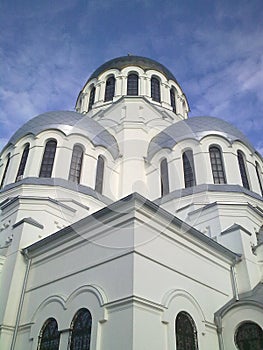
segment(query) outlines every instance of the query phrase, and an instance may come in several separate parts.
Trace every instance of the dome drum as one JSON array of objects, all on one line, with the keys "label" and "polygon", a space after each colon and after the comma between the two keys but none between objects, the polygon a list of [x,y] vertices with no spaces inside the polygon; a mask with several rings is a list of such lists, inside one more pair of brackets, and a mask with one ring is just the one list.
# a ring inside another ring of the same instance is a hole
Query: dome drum
[{"label": "dome drum", "polygon": [[[186,118],[189,112],[189,108],[187,100],[181,88],[173,76],[164,69],[160,69],[159,65],[151,62],[147,65],[139,65],[140,60],[136,60],[137,56],[127,56],[131,64],[118,64],[118,59],[114,60],[114,65],[108,65],[106,69],[99,70],[91,76],[80,93],[76,103],[76,110],[81,113],[86,113],[92,109],[108,106],[109,103],[117,101],[121,96],[137,96],[146,97],[149,101],[172,111]],[[108,86],[108,80],[114,78],[114,90],[111,95],[106,97]],[[158,96],[153,95],[152,84],[152,79],[157,79],[159,86]],[[135,81],[129,78],[135,75],[138,77],[136,90],[134,87]],[[133,90],[129,87],[133,84]],[[122,58],[119,59],[122,63]]]}]

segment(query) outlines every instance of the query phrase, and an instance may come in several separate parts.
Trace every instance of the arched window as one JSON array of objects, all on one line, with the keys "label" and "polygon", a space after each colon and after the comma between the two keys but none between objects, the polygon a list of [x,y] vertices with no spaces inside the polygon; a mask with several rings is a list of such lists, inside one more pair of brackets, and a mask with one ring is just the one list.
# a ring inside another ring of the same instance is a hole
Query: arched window
[{"label": "arched window", "polygon": [[59,348],[60,337],[60,333],[58,330],[58,326],[56,320],[53,318],[49,318],[45,323],[42,328],[40,332],[38,346],[38,350],[58,350]]},{"label": "arched window", "polygon": [[55,155],[56,151],[57,141],[55,140],[51,140],[46,143],[46,144],[42,160],[39,177],[45,177],[50,178],[52,173]]},{"label": "arched window", "polygon": [[82,147],[78,145],[74,145],[71,161],[69,175],[69,180],[74,182],[79,183],[80,182],[80,178],[82,165],[83,155],[83,151]]},{"label": "arched window", "polygon": [[212,146],[209,149],[211,166],[212,170],[213,177],[215,185],[216,184],[224,184],[226,183],[226,179],[224,169],[221,151],[219,148],[220,147]]},{"label": "arched window", "polygon": [[3,187],[6,176],[10,161],[10,152],[7,156],[7,159],[5,168],[3,173],[1,182],[0,187],[1,188]]},{"label": "arched window", "polygon": [[91,329],[92,325],[92,318],[90,313],[88,309],[82,308],[77,312],[72,321],[71,327],[70,344],[70,350],[89,350],[90,348]]},{"label": "arched window", "polygon": [[182,157],[183,159],[183,167],[184,175],[185,187],[191,187],[196,185],[195,176],[194,165],[193,152],[192,150],[188,150],[184,152]]},{"label": "arched window", "polygon": [[104,171],[105,163],[104,159],[100,154],[98,158],[97,165],[96,178],[95,189],[98,193],[102,193],[103,185]]},{"label": "arched window", "polygon": [[128,75],[127,86],[127,95],[136,96],[138,95],[138,75],[134,73],[132,73]]},{"label": "arched window", "polygon": [[198,348],[197,332],[195,324],[191,316],[186,312],[182,311],[177,315],[175,323],[176,345],[176,350],[187,350],[185,349],[193,350],[197,350]]},{"label": "arched window", "polygon": [[93,86],[90,92],[89,98],[88,111],[90,111],[91,110],[95,100],[95,96],[96,88]]},{"label": "arched window", "polygon": [[260,166],[258,162],[255,163],[256,167],[256,171],[259,184],[262,196],[263,196],[263,189],[262,178]]},{"label": "arched window", "polygon": [[167,159],[165,158],[161,161],[160,165],[160,169],[161,185],[161,196],[165,195],[169,193],[169,181],[168,170],[168,166]]},{"label": "arched window", "polygon": [[259,244],[263,243],[263,224],[257,233],[256,232],[257,240],[257,244]]},{"label": "arched window", "polygon": [[263,332],[260,326],[253,322],[245,322],[239,326],[235,335],[235,342],[239,350],[262,350],[263,348]]},{"label": "arched window", "polygon": [[170,90],[170,99],[171,105],[173,109],[174,113],[176,113],[176,106],[175,93],[175,89],[172,87]]},{"label": "arched window", "polygon": [[151,80],[151,96],[154,101],[160,102],[160,84],[159,80],[155,77],[152,77]]},{"label": "arched window", "polygon": [[20,162],[16,178],[16,182],[17,181],[21,180],[24,174],[24,172],[28,156],[29,152],[29,148],[30,146],[28,142],[25,146]]},{"label": "arched window", "polygon": [[82,92],[79,97],[78,108],[78,110],[81,110],[82,108],[84,98],[84,94]]},{"label": "arched window", "polygon": [[237,151],[238,162],[239,166],[240,173],[242,181],[243,187],[247,189],[250,189],[246,168],[245,162],[245,158],[242,152],[241,151]]},{"label": "arched window", "polygon": [[112,76],[108,78],[106,82],[105,95],[104,102],[113,100],[114,95],[115,91],[115,78]]}]

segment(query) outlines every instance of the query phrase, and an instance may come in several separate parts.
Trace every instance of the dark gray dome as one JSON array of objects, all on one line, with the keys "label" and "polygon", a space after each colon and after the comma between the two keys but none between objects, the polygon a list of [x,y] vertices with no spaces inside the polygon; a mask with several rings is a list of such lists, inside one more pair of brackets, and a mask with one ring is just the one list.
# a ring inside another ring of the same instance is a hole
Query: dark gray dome
[{"label": "dark gray dome", "polygon": [[193,117],[188,119],[180,121],[167,127],[167,128],[158,134],[151,140],[149,144],[147,156],[149,161],[160,149],[167,148],[172,150],[175,145],[179,142],[186,139],[194,139],[200,141],[204,137],[210,135],[217,135],[221,136],[225,138],[231,142],[237,141],[238,140],[245,144],[248,148],[254,152],[255,150],[243,133],[231,124],[221,119],[213,117]]},{"label": "dark gray dome", "polygon": [[124,56],[112,59],[113,60],[108,61],[95,70],[93,74],[89,77],[88,81],[89,81],[94,78],[96,78],[101,74],[107,70],[116,68],[116,69],[120,70],[124,68],[132,65],[133,66],[137,66],[141,68],[145,71],[149,70],[151,69],[156,70],[164,74],[168,80],[171,79],[175,81],[176,81],[175,77],[174,76],[166,67],[154,60],[147,58],[139,56],[127,55],[129,56]]},{"label": "dark gray dome", "polygon": [[65,135],[76,134],[80,134],[86,137],[96,146],[103,146],[109,150],[115,159],[119,156],[119,150],[117,142],[113,135],[112,135],[102,126],[96,121],[85,115],[71,111],[54,111],[41,114],[30,120],[20,127],[10,139],[7,145],[14,144],[23,137],[30,134],[36,135],[43,131],[53,129],[62,131]]}]

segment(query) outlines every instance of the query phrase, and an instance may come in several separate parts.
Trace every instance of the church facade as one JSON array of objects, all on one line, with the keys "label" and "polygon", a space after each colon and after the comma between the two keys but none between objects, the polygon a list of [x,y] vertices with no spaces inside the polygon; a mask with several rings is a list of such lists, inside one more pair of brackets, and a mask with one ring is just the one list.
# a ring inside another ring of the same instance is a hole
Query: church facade
[{"label": "church facade", "polygon": [[77,97],[76,111],[57,111],[44,113],[28,121],[12,136],[0,155],[0,348],[4,350],[63,350],[104,350],[108,349],[153,350],[209,350],[263,350],[263,159],[250,142],[237,128],[223,120],[205,116],[188,118],[189,106],[187,98],[173,74],[161,64],[153,60],[137,56],[124,56],[106,62],[92,74]]}]

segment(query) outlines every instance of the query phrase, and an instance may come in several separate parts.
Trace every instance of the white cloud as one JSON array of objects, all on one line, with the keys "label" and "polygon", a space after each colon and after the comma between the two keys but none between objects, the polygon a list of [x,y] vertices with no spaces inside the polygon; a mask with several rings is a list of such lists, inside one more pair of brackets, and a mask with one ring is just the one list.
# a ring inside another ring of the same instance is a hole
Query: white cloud
[{"label": "white cloud", "polygon": [[[182,86],[189,100],[193,115],[214,115],[233,122],[247,133],[262,129],[263,98],[261,93],[263,84],[263,53],[262,30],[257,24],[257,18],[261,18],[257,6],[243,1],[238,8],[231,3],[199,1],[198,7],[194,1],[182,3],[164,0],[162,4],[162,10],[153,2],[147,0],[124,3],[122,0],[75,2],[68,0],[61,4],[50,2],[28,4],[23,7],[22,2],[13,19],[11,10],[0,24],[0,28],[5,29],[5,36],[0,37],[0,59],[2,67],[0,97],[1,104],[0,117],[0,137],[10,136],[17,126],[37,114],[54,109],[72,109],[79,91],[92,71],[106,60],[129,52],[154,58],[170,68]],[[136,10],[140,2],[140,13]],[[131,27],[132,19],[136,22]],[[117,7],[119,12],[113,12]]]}]

